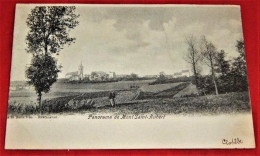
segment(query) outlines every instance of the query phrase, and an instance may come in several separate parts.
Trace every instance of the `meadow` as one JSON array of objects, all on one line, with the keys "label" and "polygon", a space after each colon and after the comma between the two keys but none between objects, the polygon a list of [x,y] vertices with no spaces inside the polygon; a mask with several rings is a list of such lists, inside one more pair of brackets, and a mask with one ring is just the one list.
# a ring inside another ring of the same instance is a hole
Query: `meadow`
[{"label": "meadow", "polygon": [[[123,81],[104,83],[96,83],[90,84],[92,83],[67,83],[59,81],[57,82],[51,87],[50,92],[43,94],[43,100],[47,100],[59,97],[70,96],[74,96],[79,95],[83,93],[92,93],[107,91],[109,91],[132,90],[131,86],[135,86],[139,87],[143,86],[147,86],[152,82],[156,80],[139,80],[135,81]],[[31,88],[26,90],[26,89],[14,91],[10,91],[9,94],[9,102],[18,101],[16,102],[20,101],[25,103],[36,102],[37,97],[33,88],[31,86]],[[26,83],[24,82],[11,82],[11,85],[23,85]]]},{"label": "meadow", "polygon": [[[77,109],[88,108],[95,103],[95,107],[99,107],[104,105],[109,104],[108,93],[114,90],[117,94],[116,103],[123,103],[127,101],[131,101],[137,94],[136,89],[142,86],[145,86],[154,81],[155,80],[137,80],[135,81],[123,81],[104,83],[67,83],[59,81],[52,86],[49,93],[43,94],[42,98],[43,112],[57,112],[68,111]],[[33,88],[25,89],[13,91],[11,90],[9,94],[9,100],[8,109],[9,107],[8,113],[17,113],[26,114],[39,113],[39,109],[36,103],[37,97]],[[26,82],[11,82],[11,85],[24,85]],[[135,86],[134,90],[132,86]]]},{"label": "meadow", "polygon": [[[230,93],[217,96],[213,95],[201,96],[197,96],[195,86],[188,82],[184,82],[164,84],[148,85],[152,80],[141,80],[139,81],[133,81],[113,82],[105,84],[87,84],[81,83],[75,84],[63,83],[58,83],[52,87],[56,88],[49,93],[43,96],[41,112],[44,114],[57,113],[61,114],[72,113],[95,113],[134,114],[154,113],[159,114],[182,114],[203,113],[214,114],[236,112],[246,112],[250,110],[250,108],[248,92]],[[31,91],[20,91],[10,92],[10,95],[8,109],[8,114],[13,115],[20,114],[37,114],[41,111],[36,103],[36,95]],[[112,89],[116,94],[116,99],[115,97],[116,106],[111,108],[108,96]],[[138,86],[138,88],[132,88],[133,85]]]},{"label": "meadow", "polygon": [[94,108],[81,112],[82,114],[86,113],[99,114],[105,113],[122,114],[132,114],[137,115],[150,113],[158,115],[165,114],[180,114],[185,115],[190,114],[188,115],[194,114],[209,115],[224,114],[243,113],[250,112],[251,110],[249,99],[249,95],[248,92],[240,92],[236,93],[232,93],[217,95],[219,96],[213,95],[209,95],[197,97],[190,97],[168,98],[151,99],[132,101],[134,102],[118,105],[116,107],[112,107],[106,106],[98,109]]}]

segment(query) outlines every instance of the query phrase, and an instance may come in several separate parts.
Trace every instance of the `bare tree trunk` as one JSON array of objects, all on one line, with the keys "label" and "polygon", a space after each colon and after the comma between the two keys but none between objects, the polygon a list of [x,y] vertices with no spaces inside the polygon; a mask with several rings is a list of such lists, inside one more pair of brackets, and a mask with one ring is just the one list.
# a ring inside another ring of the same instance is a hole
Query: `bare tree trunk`
[{"label": "bare tree trunk", "polygon": [[39,108],[40,114],[42,114],[42,110],[41,99],[42,93],[40,92],[39,91],[37,101]]},{"label": "bare tree trunk", "polygon": [[216,95],[219,95],[218,90],[218,88],[216,82],[215,74],[212,60],[211,61],[211,65],[212,79],[214,84],[215,90]]},{"label": "bare tree trunk", "polygon": [[202,49],[202,56],[203,54],[205,61],[206,59],[206,64],[210,67],[211,71],[211,74],[212,80],[214,84],[216,95],[220,94],[218,93],[218,89],[216,81],[215,73],[214,68],[214,62],[216,53],[216,49],[214,45],[210,42],[207,41],[205,36],[203,36],[202,41],[203,41],[203,45],[204,49]]},{"label": "bare tree trunk", "polygon": [[186,61],[192,65],[192,68],[194,76],[196,89],[197,89],[198,93],[200,93],[199,88],[199,83],[197,69],[196,69],[198,65],[197,64],[197,63],[200,59],[200,55],[197,50],[196,47],[196,38],[192,37],[194,36],[188,36],[190,37],[186,38],[186,43],[188,46],[188,53],[186,55]]},{"label": "bare tree trunk", "polygon": [[215,88],[216,95],[219,95],[218,90],[217,83],[216,85],[215,75],[213,73],[212,78],[213,76],[213,81]]},{"label": "bare tree trunk", "polygon": [[199,95],[198,81],[198,75],[196,70],[196,66],[195,63],[192,64],[193,68],[193,72],[195,80],[195,85],[198,92]]}]

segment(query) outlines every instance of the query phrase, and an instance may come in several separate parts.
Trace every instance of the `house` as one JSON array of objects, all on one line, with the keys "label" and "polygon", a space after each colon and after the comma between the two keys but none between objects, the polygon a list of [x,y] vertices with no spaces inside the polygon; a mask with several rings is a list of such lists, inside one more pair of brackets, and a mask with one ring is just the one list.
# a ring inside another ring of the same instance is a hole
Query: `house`
[{"label": "house", "polygon": [[84,68],[82,64],[83,63],[81,63],[78,68],[78,71],[72,72],[67,73],[65,77],[68,79],[70,80],[68,81],[74,81],[83,80],[84,78],[83,70]]},{"label": "house", "polygon": [[13,91],[24,90],[28,90],[33,88],[27,84],[23,84],[21,85],[10,85],[9,89],[11,90],[9,91]]},{"label": "house", "polygon": [[189,70],[183,70],[181,71],[182,75],[183,76],[190,77],[190,73]]},{"label": "house", "polygon": [[79,80],[79,76],[78,71],[74,71],[76,72],[71,72],[67,73],[65,77],[71,81],[75,81]]},{"label": "house", "polygon": [[105,81],[109,79],[109,74],[105,73],[107,72],[99,71],[95,71],[91,73],[90,78],[89,76],[90,81]]},{"label": "house", "polygon": [[108,78],[111,79],[115,79],[116,77],[116,76],[115,72],[109,72],[108,74]]}]

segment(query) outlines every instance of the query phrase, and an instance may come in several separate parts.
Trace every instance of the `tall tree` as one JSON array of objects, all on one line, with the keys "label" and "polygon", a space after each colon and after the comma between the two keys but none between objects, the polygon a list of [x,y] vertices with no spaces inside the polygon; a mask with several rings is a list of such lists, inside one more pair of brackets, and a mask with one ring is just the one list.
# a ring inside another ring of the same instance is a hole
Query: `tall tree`
[{"label": "tall tree", "polygon": [[35,7],[28,16],[26,23],[29,29],[29,31],[26,37],[27,48],[27,52],[32,54],[33,56],[31,64],[26,71],[26,75],[28,79],[28,83],[34,87],[38,96],[38,103],[41,107],[41,100],[42,92],[47,93],[50,89],[51,85],[57,80],[57,73],[61,71],[57,65],[56,60],[50,55],[54,54],[58,55],[63,46],[67,44],[69,45],[75,41],[75,38],[69,37],[69,30],[74,29],[79,23],[76,19],[80,16],[75,13],[76,7],[70,6],[42,6],[38,7]]},{"label": "tall tree", "polygon": [[238,40],[236,46],[237,50],[239,54],[239,56],[235,59],[238,64],[240,64],[241,75],[246,76],[247,76],[247,72],[246,61],[245,50],[244,41],[242,40]]},{"label": "tall tree", "polygon": [[224,50],[220,50],[220,52],[217,52],[216,57],[216,65],[215,63],[216,69],[216,73],[220,73],[222,75],[220,76],[225,76],[229,73],[230,69],[230,65],[228,60],[227,62],[226,58],[225,60],[226,54]]},{"label": "tall tree", "polygon": [[33,57],[31,61],[31,65],[26,69],[26,75],[29,80],[28,79],[28,84],[31,85],[33,85],[35,89],[38,96],[38,97],[37,101],[41,112],[41,99],[43,91],[45,93],[49,92],[50,88],[51,85],[56,82],[58,76],[58,72],[60,72],[60,67],[57,66],[57,62],[54,58],[49,55],[43,54],[38,54]]},{"label": "tall tree", "polygon": [[218,89],[219,93],[223,93],[230,92],[231,88],[232,90],[231,84],[231,80],[232,78],[230,72],[230,65],[229,60],[226,60],[226,54],[224,50],[219,50],[221,51],[217,52],[216,58],[215,69],[218,79],[217,78]]},{"label": "tall tree", "polygon": [[211,76],[213,84],[214,84],[216,96],[217,95],[219,94],[218,89],[217,83],[216,81],[215,68],[214,68],[216,61],[216,57],[217,53],[216,48],[213,44],[213,43],[207,40],[205,36],[202,37],[201,48],[201,55],[202,53],[204,63],[209,66],[211,72]]},{"label": "tall tree", "polygon": [[27,48],[27,52],[35,55],[41,53],[46,53],[44,54],[53,53],[58,53],[62,49],[64,45],[69,44],[75,41],[75,38],[71,38],[68,33],[70,29],[74,29],[79,23],[76,19],[80,16],[75,13],[75,6],[42,6],[40,7],[35,7],[31,12],[28,17],[26,22],[29,29],[29,31],[26,37]]},{"label": "tall tree", "polygon": [[240,57],[241,57],[245,60],[246,60],[245,51],[244,40],[240,39],[242,40],[237,40],[237,42],[236,46],[238,53],[239,51]]},{"label": "tall tree", "polygon": [[189,63],[190,64],[191,64],[192,68],[193,76],[194,74],[194,79],[197,90],[198,90],[199,82],[199,78],[198,65],[200,58],[201,60],[201,55],[197,48],[197,45],[196,38],[192,35],[188,37],[186,37],[186,43],[188,47],[188,49],[185,57],[185,61]]},{"label": "tall tree", "polygon": [[244,91],[248,90],[247,70],[246,63],[245,50],[244,41],[242,40],[238,40],[240,41],[237,41],[236,47],[239,54],[239,56],[235,58],[232,64],[231,73],[231,74],[233,78],[233,88],[237,91]]}]

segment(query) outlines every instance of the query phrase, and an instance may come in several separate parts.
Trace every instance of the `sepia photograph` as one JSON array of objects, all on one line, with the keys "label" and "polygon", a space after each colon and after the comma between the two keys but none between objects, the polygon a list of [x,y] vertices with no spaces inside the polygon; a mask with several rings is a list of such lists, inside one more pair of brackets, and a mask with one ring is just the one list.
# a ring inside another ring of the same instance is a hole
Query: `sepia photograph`
[{"label": "sepia photograph", "polygon": [[255,146],[246,61],[245,45],[242,26],[240,7],[233,5],[121,5],[54,4],[17,4],[15,15],[8,107],[5,149],[154,149],[167,148],[171,149],[218,148],[254,148]]}]

